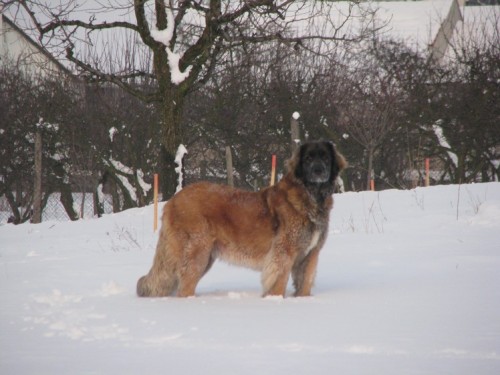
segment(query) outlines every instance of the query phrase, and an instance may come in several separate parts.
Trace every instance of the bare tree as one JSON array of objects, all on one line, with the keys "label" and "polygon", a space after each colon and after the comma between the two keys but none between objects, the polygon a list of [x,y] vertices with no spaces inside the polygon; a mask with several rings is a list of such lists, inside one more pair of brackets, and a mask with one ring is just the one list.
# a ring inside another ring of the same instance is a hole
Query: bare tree
[{"label": "bare tree", "polygon": [[[54,50],[64,50],[65,57],[91,80],[112,83],[148,103],[155,103],[161,110],[162,168],[162,189],[165,197],[171,196],[175,187],[174,157],[177,148],[184,139],[184,130],[181,125],[186,96],[209,78],[230,47],[247,43],[260,43],[278,40],[285,43],[291,48],[317,48],[313,41],[320,39],[324,41],[354,40],[364,32],[363,28],[355,34],[343,31],[345,21],[356,8],[352,4],[341,18],[333,10],[330,2],[296,2],[289,0],[196,1],[192,0],[134,0],[132,4],[125,0],[89,1],[79,5],[75,0],[55,3],[48,1],[17,0],[10,2],[28,15],[31,23],[39,34],[40,41]],[[327,27],[317,27],[310,21],[320,13],[325,14]],[[296,30],[308,30],[307,35],[293,34],[286,30],[297,21]],[[155,83],[155,90],[143,90],[142,82],[152,79]],[[331,13],[335,13],[335,21],[330,17]],[[326,50],[322,45],[321,52],[325,54]]]},{"label": "bare tree", "polygon": [[28,220],[32,214],[33,194],[32,190],[35,134],[40,134],[43,139],[43,149],[40,155],[43,167],[42,179],[43,185],[42,209],[45,205],[50,195],[55,192],[60,192],[60,199],[70,220],[76,220],[80,217],[75,210],[70,181],[72,167],[67,140],[68,135],[72,130],[70,123],[74,128],[78,128],[78,110],[73,89],[56,80],[45,78],[35,82],[28,77],[17,67],[4,66],[0,71],[0,130],[0,195],[5,194],[12,211],[12,221],[18,223]]},{"label": "bare tree", "polygon": [[341,122],[345,134],[353,139],[365,149],[366,190],[370,190],[370,180],[375,177],[374,168],[374,159],[379,148],[395,126],[397,115],[397,101],[401,98],[401,93],[398,80],[397,71],[389,69],[380,62],[378,41],[374,39],[371,47],[358,55],[358,65],[354,67],[344,83],[345,95],[339,99],[339,105],[342,109]]},{"label": "bare tree", "polygon": [[[450,62],[446,67],[448,79],[440,84],[440,94],[436,102],[439,106],[439,121],[444,135],[449,143],[449,149],[436,142],[439,150],[438,156],[442,160],[447,172],[441,178],[448,178],[457,183],[465,182],[498,180],[500,173],[498,162],[500,155],[500,90],[500,12],[497,8],[491,7],[484,11],[478,6],[478,11],[468,15],[461,30],[450,42]],[[450,153],[456,155],[456,160],[450,160]]]}]

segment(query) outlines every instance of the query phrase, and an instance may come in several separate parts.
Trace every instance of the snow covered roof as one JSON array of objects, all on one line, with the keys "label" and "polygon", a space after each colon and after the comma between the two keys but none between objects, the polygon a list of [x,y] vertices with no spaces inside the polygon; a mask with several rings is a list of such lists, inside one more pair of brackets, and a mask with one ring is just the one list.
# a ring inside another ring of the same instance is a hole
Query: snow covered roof
[{"label": "snow covered roof", "polygon": [[[463,8],[463,21],[458,24],[450,42],[451,45],[457,48],[465,47],[473,45],[476,46],[483,46],[487,43],[500,43],[500,5],[490,5],[488,6],[467,6]],[[454,58],[455,53],[453,47],[447,51],[446,58]]]},{"label": "snow covered roof", "polygon": [[[295,16],[296,29],[298,34],[319,34],[319,30],[328,36],[336,32],[335,28],[342,27],[338,35],[348,37],[362,31],[378,30],[378,34],[387,39],[393,39],[404,42],[418,50],[425,50],[434,40],[443,21],[447,16],[452,6],[458,0],[424,0],[420,1],[386,1],[376,2],[372,1],[362,2],[353,7],[353,2],[345,1],[328,3],[330,8],[325,12],[326,5],[322,2],[299,6],[299,17]],[[314,15],[314,21],[309,20],[310,16]],[[349,14],[349,19],[345,20]]]},{"label": "snow covered roof", "polygon": [[431,44],[435,37],[442,22],[447,15],[454,0],[424,0],[420,1],[382,2],[376,4],[380,6],[377,17],[383,22],[387,23],[387,27],[382,32],[390,38],[401,40],[406,42],[411,45],[415,45],[419,49],[425,49]]}]

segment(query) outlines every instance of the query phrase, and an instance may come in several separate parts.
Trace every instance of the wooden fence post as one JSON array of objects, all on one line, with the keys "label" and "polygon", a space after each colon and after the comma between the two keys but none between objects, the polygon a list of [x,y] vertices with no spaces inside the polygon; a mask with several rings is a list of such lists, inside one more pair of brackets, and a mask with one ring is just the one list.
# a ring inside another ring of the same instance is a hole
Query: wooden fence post
[{"label": "wooden fence post", "polygon": [[293,154],[300,143],[300,130],[298,120],[300,116],[298,112],[294,112],[291,118],[290,127],[291,125],[291,152],[293,156]]},{"label": "wooden fence post", "polygon": [[153,191],[154,209],[153,228],[154,232],[156,232],[158,227],[158,174],[155,173],[154,176]]},{"label": "wooden fence post", "polygon": [[425,185],[426,187],[430,186],[430,160],[431,159],[427,158],[425,160]]},{"label": "wooden fence post", "polygon": [[232,154],[230,146],[226,146],[226,155],[227,175],[227,184],[232,187],[234,187],[233,167],[232,158]]},{"label": "wooden fence post", "polygon": [[41,223],[42,217],[42,209],[41,205],[42,199],[42,136],[41,131],[37,131],[35,135],[34,166],[35,171],[34,186],[33,213],[32,219],[32,223]]}]

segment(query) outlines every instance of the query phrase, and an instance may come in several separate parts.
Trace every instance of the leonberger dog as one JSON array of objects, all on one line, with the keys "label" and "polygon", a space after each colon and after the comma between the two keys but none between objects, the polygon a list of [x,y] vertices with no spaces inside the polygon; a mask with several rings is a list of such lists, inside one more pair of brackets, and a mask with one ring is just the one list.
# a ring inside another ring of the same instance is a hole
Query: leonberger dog
[{"label": "leonberger dog", "polygon": [[296,296],[309,296],[314,282],[319,254],[327,236],[336,178],[341,170],[346,166],[346,161],[330,141],[318,141],[302,144],[288,162],[288,173],[275,185],[253,193],[225,186],[204,182],[188,185],[165,204],[161,230],[152,267],[148,274],[140,278],[137,284],[137,295],[145,297],[159,297],[175,295],[179,297],[193,296],[198,282],[217,259],[236,265],[248,267],[261,272],[263,296],[285,296],[286,288],[291,273]]}]

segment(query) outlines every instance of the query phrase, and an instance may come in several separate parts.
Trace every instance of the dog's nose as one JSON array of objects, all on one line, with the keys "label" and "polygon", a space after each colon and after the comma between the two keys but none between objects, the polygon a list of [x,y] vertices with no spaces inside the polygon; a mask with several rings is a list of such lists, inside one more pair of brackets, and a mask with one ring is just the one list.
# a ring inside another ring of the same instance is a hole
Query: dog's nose
[{"label": "dog's nose", "polygon": [[324,167],[321,165],[318,164],[314,165],[312,169],[314,174],[320,174],[324,173]]}]

